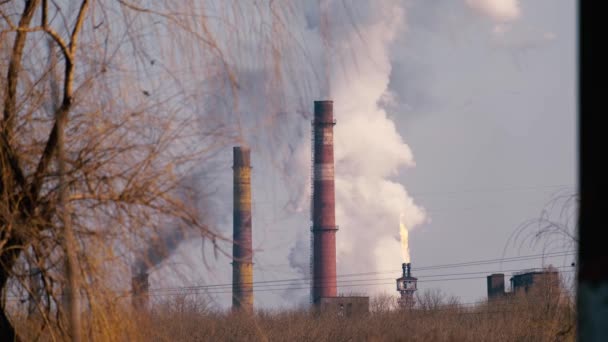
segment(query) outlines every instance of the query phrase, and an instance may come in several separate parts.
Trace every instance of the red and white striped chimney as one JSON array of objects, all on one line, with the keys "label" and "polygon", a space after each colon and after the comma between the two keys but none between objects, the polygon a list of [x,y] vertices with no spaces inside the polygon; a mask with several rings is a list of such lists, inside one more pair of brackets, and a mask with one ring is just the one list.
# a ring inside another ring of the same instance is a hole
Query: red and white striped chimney
[{"label": "red and white striped chimney", "polygon": [[312,293],[312,299],[315,304],[319,303],[320,298],[337,296],[336,267],[336,234],[337,228],[335,220],[335,193],[334,170],[333,127],[335,123],[333,116],[333,101],[314,101],[314,119],[313,123],[314,137],[314,145],[313,191],[312,218],[313,252],[312,272],[313,276]]}]

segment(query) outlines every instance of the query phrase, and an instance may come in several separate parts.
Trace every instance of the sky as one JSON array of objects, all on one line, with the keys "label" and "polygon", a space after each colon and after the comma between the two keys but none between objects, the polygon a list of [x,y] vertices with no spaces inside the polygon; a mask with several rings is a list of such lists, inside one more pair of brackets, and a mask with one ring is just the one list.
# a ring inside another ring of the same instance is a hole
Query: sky
[{"label": "sky", "polygon": [[[253,129],[243,135],[252,148],[253,180],[254,282],[299,279],[288,283],[266,283],[255,294],[256,308],[291,308],[308,303],[307,277],[309,256],[310,113],[313,99],[333,98],[337,121],[335,130],[338,263],[338,274],[368,273],[343,282],[338,292],[374,295],[385,293],[396,295],[394,281],[400,274],[399,216],[402,212],[408,228],[413,275],[420,277],[419,291],[434,288],[470,303],[485,298],[486,275],[497,272],[505,273],[552,264],[567,270],[575,255],[513,262],[505,258],[573,250],[560,240],[538,240],[537,245],[528,233],[515,234],[523,224],[540,216],[554,198],[576,192],[576,2],[565,0],[510,1],[506,0],[354,1],[353,11],[345,15],[337,0],[321,10],[304,6],[302,18],[294,18],[292,25],[301,29],[302,45],[306,47],[315,72],[329,77],[317,77],[299,98],[280,102],[281,112],[305,112],[304,116],[288,115],[278,134],[266,139]],[[151,273],[152,288],[229,284],[231,276],[230,260],[199,239],[182,242],[175,255]],[[217,197],[208,204],[214,208],[218,230],[231,235],[231,148],[213,166],[224,165],[227,172],[215,182]],[[254,86],[257,75],[249,71],[240,73],[250,86],[240,88],[242,102],[261,112],[267,106],[250,100],[266,95]],[[230,286],[201,289],[200,295],[221,309],[230,306]],[[504,259],[499,263],[431,270],[427,267],[492,259]],[[320,36],[323,11],[330,17],[330,35]],[[330,54],[319,47],[329,39]],[[259,147],[277,143],[277,150]],[[253,128],[255,118],[242,124]],[[355,30],[349,20],[357,22]]]},{"label": "sky", "polygon": [[[539,253],[539,248],[527,248],[529,239],[524,245],[509,243],[509,238],[523,222],[539,216],[548,203],[558,195],[571,194],[576,191],[577,168],[576,137],[576,3],[571,1],[520,1],[520,16],[508,24],[507,32],[499,33],[496,22],[469,10],[455,1],[414,2],[408,11],[409,25],[402,46],[395,51],[391,86],[403,94],[398,105],[401,114],[393,116],[398,128],[414,152],[417,166],[401,173],[399,178],[421,205],[428,210],[431,221],[412,231],[410,235],[413,265],[445,264],[471,260],[480,260]],[[483,279],[441,284],[442,290],[469,300],[484,296],[485,286]],[[526,263],[485,266],[480,269],[501,270],[540,266],[540,259]],[[555,265],[570,265],[574,257],[552,259]],[[555,245],[555,251],[564,250]]]}]

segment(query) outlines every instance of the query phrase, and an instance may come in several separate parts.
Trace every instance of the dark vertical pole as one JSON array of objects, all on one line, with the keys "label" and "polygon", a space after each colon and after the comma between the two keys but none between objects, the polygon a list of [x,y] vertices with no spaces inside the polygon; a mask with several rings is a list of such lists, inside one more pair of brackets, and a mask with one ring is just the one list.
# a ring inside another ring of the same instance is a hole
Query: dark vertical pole
[{"label": "dark vertical pole", "polygon": [[608,206],[608,164],[605,159],[605,134],[607,127],[606,113],[602,109],[606,107],[606,95],[608,91],[606,72],[606,64],[608,60],[605,47],[605,37],[603,33],[605,25],[605,6],[604,2],[586,1],[579,1],[579,41],[581,45],[579,58],[580,78],[579,136],[580,160],[579,170],[580,182],[579,240],[578,263],[577,314],[578,324],[578,341],[608,341],[608,252],[605,235]]}]

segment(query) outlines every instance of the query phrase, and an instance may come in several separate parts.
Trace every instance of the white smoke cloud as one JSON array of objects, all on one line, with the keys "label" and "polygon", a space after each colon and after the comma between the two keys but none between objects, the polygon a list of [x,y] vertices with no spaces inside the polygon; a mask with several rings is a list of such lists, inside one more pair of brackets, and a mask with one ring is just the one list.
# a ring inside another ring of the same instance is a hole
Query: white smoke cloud
[{"label": "white smoke cloud", "polygon": [[[267,234],[270,238],[253,254],[256,258],[254,281],[292,278],[309,276],[310,245],[310,224],[309,217],[311,154],[310,122],[313,100],[332,99],[337,123],[335,127],[336,199],[338,266],[338,274],[395,270],[395,277],[399,277],[402,258],[399,237],[399,215],[403,213],[403,221],[410,230],[425,221],[426,215],[395,177],[407,168],[415,165],[412,151],[399,133],[394,123],[386,109],[400,95],[389,93],[388,86],[392,68],[390,59],[392,42],[405,30],[405,13],[402,0],[358,0],[346,3],[341,0],[328,0],[321,6],[305,5],[292,13],[303,13],[302,17],[289,22],[294,32],[301,32],[301,44],[306,50],[305,57],[284,56],[302,77],[291,82],[283,80],[280,87],[271,87],[273,70],[264,65],[249,71],[237,64],[236,76],[240,83],[238,111],[245,112],[237,118],[243,129],[243,137],[257,154],[253,173],[254,219],[254,246]],[[298,221],[285,227],[280,221],[260,223],[263,216],[274,217],[270,206],[254,206],[267,191],[274,207],[282,202],[276,198],[288,198],[288,203],[283,209]],[[290,303],[301,300],[305,302],[309,295],[298,287],[284,291],[256,293],[256,304],[279,300]],[[372,294],[393,290],[393,285],[339,288],[343,294],[354,291]],[[209,283],[230,282],[230,268],[222,261],[217,279],[205,278]],[[291,273],[277,271],[264,265],[278,260],[288,260]],[[222,105],[208,102],[209,110],[229,114],[236,107],[231,103]],[[322,13],[327,16],[329,28],[321,35]],[[230,191],[222,195],[226,208],[230,208]],[[275,194],[268,184],[282,183]],[[230,232],[229,222],[222,222],[223,232]],[[311,76],[307,65],[313,65],[315,75]],[[275,168],[282,177],[272,177]],[[290,247],[281,241],[295,241]],[[282,117],[283,110],[290,114]]]},{"label": "white smoke cloud", "polygon": [[480,13],[489,17],[493,20],[500,22],[508,22],[513,21],[519,18],[521,14],[520,6],[518,0],[466,0],[466,4],[472,9]]},{"label": "white smoke cloud", "polygon": [[[352,4],[353,12],[342,22],[337,14],[341,2],[337,1],[330,16],[334,20],[330,37],[331,53],[336,59],[332,62],[330,81],[330,97],[334,102],[334,111],[337,122],[335,127],[336,199],[336,218],[340,229],[337,234],[338,262],[338,273],[342,274],[373,271],[398,270],[402,260],[400,241],[394,237],[399,234],[399,217],[402,212],[404,222],[410,230],[423,222],[426,217],[423,209],[415,204],[403,185],[393,180],[404,168],[415,165],[412,151],[397,131],[395,124],[381,105],[387,98],[397,96],[387,91],[391,71],[390,48],[397,35],[402,34],[405,26],[405,14],[401,1],[385,0],[381,1],[360,1]],[[375,293],[392,289],[392,285],[385,286],[375,285],[367,288],[354,288],[358,291],[365,290],[371,295]],[[341,288],[341,292],[351,292],[353,288]]]}]

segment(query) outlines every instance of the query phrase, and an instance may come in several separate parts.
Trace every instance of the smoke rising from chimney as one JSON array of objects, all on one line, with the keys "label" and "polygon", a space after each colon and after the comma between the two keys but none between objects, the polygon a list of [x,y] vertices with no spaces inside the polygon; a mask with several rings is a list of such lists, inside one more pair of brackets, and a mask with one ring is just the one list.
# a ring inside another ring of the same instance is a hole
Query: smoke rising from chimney
[{"label": "smoke rising from chimney", "polygon": [[[287,268],[305,278],[309,278],[310,246],[310,194],[311,146],[310,125],[313,99],[333,99],[335,117],[338,123],[334,132],[335,155],[336,221],[340,228],[337,237],[338,274],[358,272],[362,269],[381,270],[391,269],[402,256],[400,242],[395,240],[395,226],[400,214],[404,213],[403,222],[410,230],[425,221],[425,211],[416,204],[403,185],[394,180],[402,170],[415,165],[412,152],[399,133],[391,116],[399,113],[388,113],[384,104],[387,98],[399,98],[400,94],[391,94],[387,88],[392,68],[390,57],[391,44],[405,29],[405,14],[402,0],[358,0],[346,3],[340,0],[325,0],[320,3],[293,2],[287,13],[289,30],[298,33],[292,41],[273,41],[283,64],[275,66],[258,46],[242,53],[251,63],[235,59],[233,66],[240,87],[236,89],[238,104],[231,99],[231,90],[219,91],[227,96],[216,96],[204,102],[209,110],[234,119],[240,130],[241,139],[250,145],[253,153],[258,153],[256,169],[259,176],[253,190],[259,200],[266,193],[273,206],[254,207],[254,215],[269,217],[270,223],[257,231],[260,250],[256,255],[260,275],[282,279],[271,270],[264,274],[264,263],[283,258],[289,260]],[[291,303],[307,296],[303,291],[293,291],[283,297]],[[203,93],[217,94],[213,87],[222,86],[212,82]],[[223,204],[229,206],[229,192],[223,196]],[[287,230],[280,219],[290,220]],[[261,292],[259,296],[271,296],[271,292]],[[274,187],[281,178],[284,186]],[[289,218],[280,218],[277,211],[284,215]],[[280,208],[284,200],[288,205]]]},{"label": "smoke rising from chimney", "polygon": [[[403,223],[411,229],[425,221],[426,217],[424,210],[414,203],[403,185],[394,180],[401,170],[415,165],[412,152],[398,132],[392,119],[380,103],[387,96],[396,97],[400,94],[388,94],[389,77],[391,72],[390,47],[397,35],[403,33],[405,14],[402,1],[392,0],[374,1],[362,0],[345,4],[340,1],[326,1],[318,14],[322,19],[312,20],[309,12],[308,23],[322,23],[324,15],[329,18],[327,49],[322,46],[316,51],[329,56],[329,99],[333,100],[335,117],[338,123],[335,127],[335,148],[336,220],[340,229],[337,235],[338,261],[338,273],[353,273],[362,269],[377,270],[390,269],[402,255],[400,243],[394,240],[395,222],[403,212]],[[310,149],[310,140],[304,142],[304,147]],[[324,34],[320,27],[316,26],[317,34]],[[310,170],[310,165],[302,166],[302,170]]]},{"label": "smoke rising from chimney", "polygon": [[[145,239],[143,248],[135,256],[135,260],[132,266],[132,273],[137,276],[149,273],[150,269],[155,267],[173,254],[180,244],[187,236],[192,229],[182,222],[175,222],[169,223],[164,228],[154,232]],[[180,182],[180,186],[176,189],[178,198],[182,203],[183,206],[190,208],[194,215],[200,216],[197,209],[200,195],[195,176],[185,178]]]},{"label": "smoke rising from chimney", "polygon": [[133,267],[133,273],[136,274],[148,273],[150,269],[156,266],[169,257],[176,249],[183,240],[185,236],[184,232],[181,228],[171,227],[172,229],[163,230],[163,231],[159,233],[148,241],[146,250],[137,258]]},{"label": "smoke rising from chimney", "polygon": [[469,7],[483,15],[485,15],[498,22],[509,22],[518,19],[520,16],[520,6],[518,0],[466,0],[466,3]]}]

